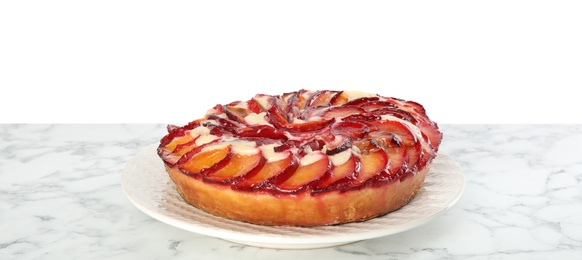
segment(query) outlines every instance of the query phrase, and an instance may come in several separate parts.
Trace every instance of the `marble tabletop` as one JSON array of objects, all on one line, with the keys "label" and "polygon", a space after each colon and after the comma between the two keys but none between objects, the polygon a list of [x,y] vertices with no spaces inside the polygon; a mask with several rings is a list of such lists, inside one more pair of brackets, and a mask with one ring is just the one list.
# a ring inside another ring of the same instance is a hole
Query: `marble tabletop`
[{"label": "marble tabletop", "polygon": [[445,137],[440,151],[451,155],[463,169],[466,181],[465,193],[454,207],[429,223],[401,233],[336,247],[305,250],[280,250],[245,246],[182,230],[156,220],[137,209],[125,196],[120,185],[120,176],[126,162],[146,147],[156,143],[165,132],[165,125],[62,124],[50,125],[29,124],[25,125],[0,125],[0,259],[298,259],[303,258],[338,259],[582,259],[582,155],[577,149],[582,146],[582,125],[441,125]]}]

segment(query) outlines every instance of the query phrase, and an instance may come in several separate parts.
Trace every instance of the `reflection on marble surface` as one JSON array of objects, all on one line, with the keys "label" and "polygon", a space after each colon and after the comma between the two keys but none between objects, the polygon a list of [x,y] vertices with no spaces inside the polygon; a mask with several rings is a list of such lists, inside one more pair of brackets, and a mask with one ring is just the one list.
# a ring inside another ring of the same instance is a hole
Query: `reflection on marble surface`
[{"label": "reflection on marble surface", "polygon": [[441,151],[453,156],[465,172],[466,188],[463,196],[457,205],[442,216],[423,226],[398,234],[337,247],[311,250],[277,250],[243,246],[181,230],[152,219],[133,206],[124,195],[119,184],[121,171],[128,160],[143,148],[157,142],[165,132],[164,125],[0,125],[0,259],[97,259],[210,258],[261,259],[265,258],[289,259],[321,257],[339,259],[433,259],[437,258],[516,259],[582,259],[582,156],[578,150],[582,145],[582,125],[440,125],[445,135]]}]

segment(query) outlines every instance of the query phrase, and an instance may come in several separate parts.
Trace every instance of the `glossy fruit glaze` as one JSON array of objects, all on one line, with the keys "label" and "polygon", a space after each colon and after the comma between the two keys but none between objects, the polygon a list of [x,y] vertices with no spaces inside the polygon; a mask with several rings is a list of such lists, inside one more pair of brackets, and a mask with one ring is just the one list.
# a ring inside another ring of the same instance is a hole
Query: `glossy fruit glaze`
[{"label": "glossy fruit glaze", "polygon": [[423,106],[415,102],[362,92],[325,90],[319,91],[302,90],[280,95],[259,94],[246,101],[237,101],[224,105],[217,105],[208,111],[205,116],[180,127],[168,125],[168,134],[161,139],[157,153],[168,166],[179,168],[182,173],[205,182],[220,185],[244,192],[267,192],[275,194],[293,194],[308,192],[314,195],[337,190],[341,192],[373,186],[377,186],[415,174],[433,160],[438,150],[442,137],[437,124],[429,119]]}]

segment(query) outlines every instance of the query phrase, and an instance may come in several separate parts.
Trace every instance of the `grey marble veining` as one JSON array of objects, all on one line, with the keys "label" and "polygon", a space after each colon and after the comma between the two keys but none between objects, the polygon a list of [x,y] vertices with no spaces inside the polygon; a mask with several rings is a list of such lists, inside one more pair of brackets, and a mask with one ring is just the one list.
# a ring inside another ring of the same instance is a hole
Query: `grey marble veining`
[{"label": "grey marble veining", "polygon": [[126,162],[145,147],[157,142],[165,132],[165,125],[0,125],[0,259],[166,259],[170,257],[181,259],[294,259],[302,258],[349,259],[582,259],[582,154],[578,151],[582,144],[582,125],[441,125],[445,138],[440,151],[452,155],[464,170],[466,181],[465,193],[456,206],[434,221],[406,232],[338,247],[309,250],[278,250],[244,246],[181,230],[153,219],[140,211],[127,200],[120,187],[120,174]]}]

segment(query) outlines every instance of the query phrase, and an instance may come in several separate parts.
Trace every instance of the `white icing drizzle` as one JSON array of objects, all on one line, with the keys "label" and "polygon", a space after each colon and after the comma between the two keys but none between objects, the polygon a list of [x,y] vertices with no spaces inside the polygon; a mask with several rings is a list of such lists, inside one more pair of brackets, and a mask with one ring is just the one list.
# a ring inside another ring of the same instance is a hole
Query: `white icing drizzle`
[{"label": "white icing drizzle", "polygon": [[372,93],[363,92],[359,91],[345,91],[342,93],[344,93],[348,100],[349,101],[360,98],[367,97],[377,97],[377,95]]},{"label": "white icing drizzle", "polygon": [[[189,134],[194,138],[196,138],[195,142],[196,146],[199,146],[213,141],[219,139],[219,137],[214,135],[210,135],[210,129],[204,126],[198,126],[190,131]],[[215,122],[214,120],[211,121]]]},{"label": "white icing drizzle", "polygon": [[271,125],[266,119],[266,112],[263,112],[259,113],[250,113],[244,118],[246,123],[250,125]]},{"label": "white icing drizzle", "polygon": [[241,108],[245,110],[248,110],[248,105],[247,101],[243,101],[238,103],[233,107],[237,108]]},{"label": "white icing drizzle", "polygon": [[190,130],[189,134],[194,138],[195,138],[202,135],[208,135],[210,131],[207,127],[203,126],[199,126],[195,128],[191,130]]},{"label": "white icing drizzle", "polygon": [[319,151],[314,151],[307,153],[302,159],[301,157],[300,164],[303,165],[309,165],[314,163],[317,161],[321,160],[326,155],[322,153]]},{"label": "white icing drizzle", "polygon": [[232,145],[232,151],[237,154],[244,155],[250,155],[258,153],[260,151],[256,146],[255,142],[247,141],[234,141],[230,142],[227,142]]},{"label": "white icing drizzle", "polygon": [[195,142],[196,146],[201,146],[201,145],[209,143],[215,140],[219,139],[219,137],[214,135],[204,135],[199,137],[198,137]]},{"label": "white icing drizzle", "polygon": [[311,117],[307,120],[311,122],[314,121],[322,121],[323,119],[322,117],[318,116],[313,116]]},{"label": "white icing drizzle", "polygon": [[268,96],[255,96],[254,98],[264,110],[269,110],[271,107],[270,97]]},{"label": "white icing drizzle", "polygon": [[231,141],[223,142],[212,145],[205,147],[200,151],[202,152],[209,151],[218,149],[222,149],[227,146],[231,146],[231,151],[234,153],[242,155],[250,155],[258,153],[261,150],[257,149],[255,142],[247,141],[237,140],[239,141]]},{"label": "white icing drizzle", "polygon": [[308,122],[299,118],[293,118],[293,122],[291,123],[296,124],[300,124]]},{"label": "white icing drizzle", "polygon": [[205,152],[220,149],[222,149],[229,145],[230,144],[224,143],[217,143],[219,144],[210,145],[206,147],[205,147],[199,152]]},{"label": "white icing drizzle", "polygon": [[331,161],[333,165],[338,166],[344,164],[348,161],[352,154],[352,149],[348,149],[328,157]]},{"label": "white icing drizzle", "polygon": [[274,151],[274,148],[280,144],[269,144],[267,145],[262,145],[259,147],[261,151],[264,158],[269,162],[278,161],[284,159],[288,157],[289,153],[288,151],[280,152],[278,153]]}]

